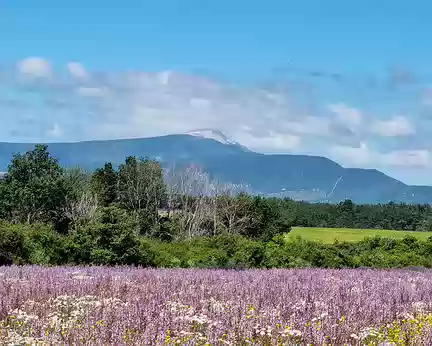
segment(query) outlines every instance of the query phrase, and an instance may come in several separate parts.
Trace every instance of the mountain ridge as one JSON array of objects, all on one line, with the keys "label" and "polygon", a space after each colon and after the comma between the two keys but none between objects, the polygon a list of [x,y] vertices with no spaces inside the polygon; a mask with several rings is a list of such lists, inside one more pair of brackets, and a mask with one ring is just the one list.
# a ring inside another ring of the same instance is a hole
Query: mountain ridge
[{"label": "mountain ridge", "polygon": [[[201,166],[210,176],[219,180],[249,187],[253,193],[274,196],[285,197],[316,202],[336,202],[346,199],[351,199],[357,203],[385,203],[390,201],[410,203],[432,203],[432,186],[410,186],[375,169],[347,168],[325,157],[305,155],[281,154],[264,154],[251,151],[235,141],[227,140],[226,143],[194,134],[178,134],[155,137],[69,142],[46,143],[51,154],[58,158],[61,164],[67,166],[78,166],[91,170],[102,166],[105,162],[110,161],[115,165],[121,164],[127,156],[148,157],[160,161],[163,166],[167,167],[172,164],[195,164]],[[14,143],[0,142],[0,171],[6,171],[13,153],[21,153],[32,149],[35,143]]]}]

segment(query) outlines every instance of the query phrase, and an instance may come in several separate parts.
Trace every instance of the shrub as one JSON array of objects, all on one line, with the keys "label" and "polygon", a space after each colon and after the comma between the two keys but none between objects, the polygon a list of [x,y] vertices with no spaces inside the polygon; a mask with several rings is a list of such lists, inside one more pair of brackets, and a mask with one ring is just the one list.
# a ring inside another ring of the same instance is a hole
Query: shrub
[{"label": "shrub", "polygon": [[245,234],[253,238],[258,238],[264,241],[269,241],[275,236],[288,233],[291,231],[291,225],[292,221],[290,220],[284,207],[283,201],[275,198],[271,199],[259,197],[255,197],[253,202],[255,222],[255,227],[251,229],[249,234]]},{"label": "shrub", "polygon": [[68,259],[65,244],[65,237],[57,233],[49,226],[41,224],[27,225],[13,224],[6,222],[0,222],[0,253],[12,259],[14,263],[19,264],[29,263],[32,264],[60,264],[67,263]]},{"label": "shrub", "polygon": [[90,224],[86,226],[77,228],[71,235],[69,239],[69,250],[70,256],[75,263],[110,264],[138,264],[140,261],[140,244],[138,236],[136,235],[137,225],[125,210],[115,207],[107,207],[102,209],[100,219],[94,224]]},{"label": "shrub", "polygon": [[68,263],[69,261],[66,245],[66,237],[59,234],[50,227],[41,224],[31,227],[27,232],[27,238],[29,243],[28,247],[30,248],[29,262],[33,264],[54,265],[58,265]]},{"label": "shrub", "polygon": [[189,250],[186,242],[171,242],[173,243],[162,242],[158,240],[147,238],[142,238],[141,243],[140,251],[143,259],[150,259],[152,265],[156,267],[171,268],[187,267],[188,253]]},{"label": "shrub", "polygon": [[1,221],[0,222],[0,252],[4,257],[12,259],[14,263],[19,264],[23,263],[28,262],[31,251],[29,244],[28,239],[26,239],[26,227],[20,225],[16,225]]}]

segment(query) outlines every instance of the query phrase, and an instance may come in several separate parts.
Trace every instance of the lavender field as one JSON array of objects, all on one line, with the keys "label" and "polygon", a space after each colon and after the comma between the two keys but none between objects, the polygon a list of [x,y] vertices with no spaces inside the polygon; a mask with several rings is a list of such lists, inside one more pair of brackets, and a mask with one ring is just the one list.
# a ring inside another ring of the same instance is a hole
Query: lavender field
[{"label": "lavender field", "polygon": [[322,270],[309,269],[297,270],[250,270],[246,271],[135,269],[131,268],[71,267],[44,268],[31,266],[19,267],[0,267],[0,344],[7,345],[190,345],[427,345],[432,343],[432,271]]}]

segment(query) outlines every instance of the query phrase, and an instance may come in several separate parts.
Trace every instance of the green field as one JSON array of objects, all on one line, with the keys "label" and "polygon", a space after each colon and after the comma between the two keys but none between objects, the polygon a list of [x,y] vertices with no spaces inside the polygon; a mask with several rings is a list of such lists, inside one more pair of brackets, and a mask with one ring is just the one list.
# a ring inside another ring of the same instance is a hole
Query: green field
[{"label": "green field", "polygon": [[397,238],[399,239],[409,235],[413,236],[419,239],[424,240],[431,236],[432,236],[432,232],[419,232],[401,231],[389,230],[367,229],[330,228],[313,228],[293,227],[291,231],[287,236],[289,238],[300,236],[304,239],[318,241],[325,243],[332,243],[336,240],[341,242],[346,241],[350,242],[359,241],[367,237],[380,236],[390,238]]}]

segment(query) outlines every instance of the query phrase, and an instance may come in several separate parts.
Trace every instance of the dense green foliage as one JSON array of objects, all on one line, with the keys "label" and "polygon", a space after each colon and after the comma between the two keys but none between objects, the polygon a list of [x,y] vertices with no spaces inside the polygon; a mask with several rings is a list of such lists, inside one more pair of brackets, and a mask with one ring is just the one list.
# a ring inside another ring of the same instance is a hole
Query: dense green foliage
[{"label": "dense green foliage", "polygon": [[288,209],[292,210],[293,225],[306,227],[343,228],[372,229],[386,229],[416,231],[432,231],[432,208],[428,205],[421,205],[399,204],[393,203],[373,205],[357,205],[348,200],[337,204],[314,204],[290,201],[286,201]]},{"label": "dense green foliage", "polygon": [[[134,224],[126,229],[132,233],[167,240],[177,240],[207,235],[236,234],[251,238],[270,240],[274,235],[289,232],[291,224],[284,211],[283,201],[243,195],[232,195],[229,190],[210,197],[207,192],[213,187],[203,174],[192,170],[174,177],[170,188],[165,184],[163,171],[158,162],[128,156],[116,171],[109,162],[91,174],[77,169],[64,170],[49,153],[46,146],[36,146],[35,150],[22,154],[15,155],[10,165],[6,179],[0,182],[0,218],[13,223],[29,224],[41,223],[49,225],[62,234],[77,234],[87,230],[90,234],[100,228],[100,215],[107,208],[122,209],[118,212]],[[111,264],[124,261],[109,253],[104,253]]]},{"label": "dense green foliage", "polygon": [[169,267],[219,267],[230,268],[253,267],[353,267],[366,266],[381,267],[432,266],[432,239],[420,240],[408,236],[401,240],[373,238],[355,243],[323,244],[286,236],[292,226],[319,227],[344,227],[428,231],[432,230],[432,211],[429,205],[408,205],[391,203],[384,205],[356,205],[349,200],[336,204],[312,204],[283,199],[238,194],[215,185],[203,173],[190,168],[183,173],[166,177],[158,162],[129,156],[117,171],[109,162],[94,172],[88,173],[78,169],[63,169],[49,153],[46,146],[37,146],[32,151],[14,156],[5,179],[0,181],[0,254],[12,258],[15,263],[64,264],[128,264]]},{"label": "dense green foliage", "polygon": [[134,219],[128,215],[124,210],[114,207],[105,207],[101,211],[97,219],[94,223],[76,228],[68,237],[67,251],[69,255],[68,261],[75,263],[82,264],[90,263],[95,264],[128,264],[140,262],[139,251],[139,240],[135,232],[136,227]]},{"label": "dense green foliage", "polygon": [[9,167],[7,178],[2,189],[2,194],[5,201],[2,204],[5,208],[0,214],[4,215],[17,222],[35,223],[36,222],[51,222],[57,226],[61,224],[63,218],[62,207],[66,200],[67,191],[62,169],[59,165],[56,159],[52,158],[49,154],[46,146],[38,145],[34,150],[21,155],[22,154],[15,155]]},{"label": "dense green foliage", "polygon": [[46,226],[36,225],[29,226],[0,223],[0,249],[12,256],[15,263],[25,263],[49,265],[70,264],[125,264],[145,266],[174,268],[178,267],[187,268],[195,267],[204,268],[295,268],[309,267],[330,268],[349,268],[368,267],[383,268],[432,267],[432,238],[422,241],[409,236],[402,239],[380,238],[367,238],[359,242],[327,244],[296,238],[287,241],[283,236],[278,236],[268,242],[250,239],[237,235],[222,235],[211,237],[199,237],[178,241],[166,242],[152,238],[137,236],[133,231],[133,219],[126,220],[120,209],[108,208],[103,213],[98,225],[77,230],[68,235],[61,235]]}]

